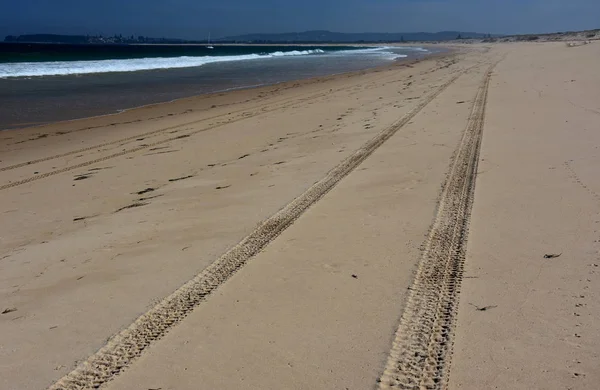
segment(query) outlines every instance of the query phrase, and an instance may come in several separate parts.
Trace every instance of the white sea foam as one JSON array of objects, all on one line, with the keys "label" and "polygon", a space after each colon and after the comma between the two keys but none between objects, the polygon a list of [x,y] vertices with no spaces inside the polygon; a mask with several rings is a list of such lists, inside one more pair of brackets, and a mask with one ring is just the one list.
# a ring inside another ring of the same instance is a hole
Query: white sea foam
[{"label": "white sea foam", "polygon": [[[412,51],[427,52],[431,52],[427,49],[422,47],[412,46],[397,46],[394,48],[399,49]],[[387,48],[391,48],[393,47],[389,47]]]},{"label": "white sea foam", "polygon": [[298,50],[286,52],[279,51],[266,55],[267,57],[271,57],[292,56],[297,56],[313,54],[320,54],[325,53],[325,51],[320,49],[316,49],[314,50],[296,51]]},{"label": "white sea foam", "polygon": [[278,51],[270,53],[224,56],[188,56],[161,58],[114,59],[86,61],[23,62],[19,63],[0,63],[0,78],[31,77],[45,76],[78,75],[98,73],[125,72],[151,70],[197,67],[212,63],[253,60],[286,57],[317,55],[339,56],[354,55],[363,55],[367,54],[380,56],[390,60],[407,57],[407,55],[393,52],[394,49],[424,51],[428,50],[417,47],[394,47],[384,46],[368,48],[327,52],[321,49],[285,51]]},{"label": "white sea foam", "polygon": [[[381,47],[375,47],[363,49],[351,50],[346,50],[335,52],[333,54],[346,55],[354,55],[367,54],[376,55],[383,58],[392,60],[409,57],[405,54],[400,54],[391,50],[397,49],[396,50],[400,49],[405,50],[408,48],[400,47],[383,46]],[[412,47],[409,49],[413,49]]]},{"label": "white sea foam", "polygon": [[295,51],[284,52],[280,51],[271,53],[230,56],[189,56],[161,58],[118,59],[87,61],[28,62],[18,63],[8,63],[0,64],[0,78],[69,75],[116,72],[131,72],[145,70],[180,68],[196,67],[212,63],[264,59],[289,56],[300,56],[326,53],[320,49],[313,50]]}]

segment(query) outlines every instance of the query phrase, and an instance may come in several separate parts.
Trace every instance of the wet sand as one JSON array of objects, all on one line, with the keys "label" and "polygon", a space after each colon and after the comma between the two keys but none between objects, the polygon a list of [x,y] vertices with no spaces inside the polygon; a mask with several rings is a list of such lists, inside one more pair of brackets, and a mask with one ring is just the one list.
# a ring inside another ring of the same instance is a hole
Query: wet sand
[{"label": "wet sand", "polygon": [[[597,346],[597,290],[591,282],[598,256],[593,237],[599,202],[594,160],[598,151],[593,124],[597,119],[597,78],[591,66],[599,55],[595,44],[571,49],[563,44],[511,44],[492,46],[465,46],[459,53],[381,69],[181,100],[115,115],[0,133],[2,206],[0,282],[4,314],[0,315],[0,387],[9,389],[68,388],[241,388],[407,388],[420,383],[434,388],[545,387],[593,388]],[[522,317],[524,287],[535,285],[542,302]],[[576,341],[547,328],[549,319],[562,330],[576,318],[583,329]],[[558,367],[576,354],[582,368],[567,377]],[[543,259],[545,253],[563,252],[559,258]],[[588,301],[576,302],[572,295],[584,295]]]},{"label": "wet sand", "polygon": [[[157,69],[133,72],[116,72],[37,77],[0,78],[0,130],[18,128],[60,121],[117,113],[123,110],[216,92],[270,85],[290,81],[359,71],[393,64],[392,56],[374,53],[338,54],[332,52],[323,55],[286,57],[215,63],[209,63],[202,66],[185,68]],[[413,50],[394,49],[396,53],[408,56],[405,60],[411,60],[432,54]],[[432,48],[432,52],[442,52],[444,48]],[[171,56],[183,53],[170,53]],[[249,51],[254,49],[245,47]]]}]

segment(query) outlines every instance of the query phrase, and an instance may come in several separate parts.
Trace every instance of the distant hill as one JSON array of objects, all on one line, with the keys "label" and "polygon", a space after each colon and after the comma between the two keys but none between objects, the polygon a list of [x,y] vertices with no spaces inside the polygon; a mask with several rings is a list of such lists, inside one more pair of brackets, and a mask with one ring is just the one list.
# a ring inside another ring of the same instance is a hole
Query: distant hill
[{"label": "distant hill", "polygon": [[14,36],[10,35],[5,38],[4,42],[25,42],[32,43],[30,42],[41,43],[65,43],[78,44],[87,43],[87,36],[69,35],[41,34],[32,34],[30,35],[26,35]]},{"label": "distant hill", "polygon": [[341,33],[321,30],[294,33],[264,34],[250,34],[226,37],[215,40],[222,42],[265,43],[296,43],[321,42],[326,43],[386,42],[419,41],[445,41],[457,39],[480,39],[493,37],[491,35],[471,32],[447,31],[432,33],[423,32],[411,33]]},{"label": "distant hill", "polygon": [[155,38],[140,36],[127,36],[117,35],[105,37],[101,35],[92,36],[88,35],[67,35],[45,34],[31,34],[15,36],[11,35],[5,37],[4,42],[11,43],[50,43],[73,44],[134,44],[149,43],[172,44],[176,44],[188,42],[180,39],[160,38]]},{"label": "distant hill", "polygon": [[[251,34],[226,37],[214,40],[214,42],[225,43],[339,43],[384,42],[427,41],[446,41],[458,39],[480,39],[496,37],[491,35],[471,32],[447,31],[432,33],[421,32],[417,33],[340,33],[321,30],[292,33],[268,34]],[[8,35],[3,42],[14,43],[55,43],[78,44],[122,44],[159,43],[164,44],[207,43],[203,40],[197,41],[166,38],[155,38],[140,36],[127,36],[117,35],[111,36],[67,35],[43,34],[18,35]]]}]

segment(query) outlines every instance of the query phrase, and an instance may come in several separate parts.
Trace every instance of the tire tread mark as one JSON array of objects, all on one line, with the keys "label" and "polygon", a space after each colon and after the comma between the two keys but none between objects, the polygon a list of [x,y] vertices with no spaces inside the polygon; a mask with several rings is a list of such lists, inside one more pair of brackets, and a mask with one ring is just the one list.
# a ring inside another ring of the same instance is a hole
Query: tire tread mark
[{"label": "tire tread mark", "polygon": [[424,249],[388,359],[386,367],[379,380],[379,389],[440,389],[444,387],[448,377],[460,288],[466,251],[466,244],[475,185],[475,179],[483,130],[488,89],[492,71],[496,64],[492,64],[487,70],[478,90],[467,125],[454,156],[441,193],[436,215],[425,244]]},{"label": "tire tread mark", "polygon": [[111,338],[107,344],[75,369],[50,387],[51,390],[70,390],[100,387],[124,370],[152,343],[162,338],[170,328],[184,319],[189,313],[260,251],[296,220],[306,210],[325,195],[342,179],[352,171],[376,150],[380,146],[411,120],[426,106],[463,74],[462,72],[451,78],[439,87],[393,125],[383,130],[373,138],[331,170],[324,177],[279,211],[263,222],[249,235],[196,276],[137,319],[134,323],[124,330]]}]

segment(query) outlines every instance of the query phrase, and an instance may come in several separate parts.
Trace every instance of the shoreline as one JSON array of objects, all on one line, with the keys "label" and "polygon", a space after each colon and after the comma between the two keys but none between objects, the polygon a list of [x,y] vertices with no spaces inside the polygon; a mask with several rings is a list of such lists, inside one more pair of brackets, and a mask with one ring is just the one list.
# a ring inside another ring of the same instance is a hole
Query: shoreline
[{"label": "shoreline", "polygon": [[145,104],[137,106],[123,108],[102,114],[70,119],[51,121],[30,126],[25,123],[23,126],[0,128],[0,134],[3,132],[10,132],[20,130],[41,128],[48,126],[87,120],[95,118],[112,117],[128,112],[150,108],[163,105],[167,105],[190,99],[204,99],[213,96],[221,96],[225,93],[252,90],[261,88],[278,87],[285,88],[297,83],[308,84],[318,83],[336,77],[348,77],[366,72],[379,71],[387,70],[397,66],[411,65],[432,58],[442,58],[460,52],[460,49],[443,46],[438,46],[445,52],[439,53],[434,53],[418,58],[401,58],[394,60],[392,64],[381,65],[358,70],[331,74],[327,75],[288,80],[279,82],[249,86],[235,87],[222,90],[181,97],[166,101]]}]

